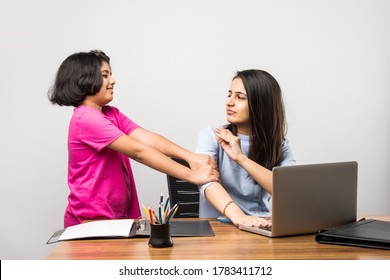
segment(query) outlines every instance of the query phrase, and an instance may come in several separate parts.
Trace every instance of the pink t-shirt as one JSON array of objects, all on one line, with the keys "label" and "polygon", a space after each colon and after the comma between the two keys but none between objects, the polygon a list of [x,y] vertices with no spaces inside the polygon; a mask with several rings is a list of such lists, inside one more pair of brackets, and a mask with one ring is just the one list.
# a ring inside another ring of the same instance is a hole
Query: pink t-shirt
[{"label": "pink t-shirt", "polygon": [[68,182],[70,193],[64,219],[64,226],[68,227],[80,223],[84,220],[89,220],[121,218],[138,218],[141,214],[134,179],[129,159],[127,156],[105,147],[124,134],[128,135],[139,126],[124,115],[117,108],[110,106],[105,106],[102,111],[85,106],[76,107],[69,126],[68,145],[69,154],[68,171]]}]

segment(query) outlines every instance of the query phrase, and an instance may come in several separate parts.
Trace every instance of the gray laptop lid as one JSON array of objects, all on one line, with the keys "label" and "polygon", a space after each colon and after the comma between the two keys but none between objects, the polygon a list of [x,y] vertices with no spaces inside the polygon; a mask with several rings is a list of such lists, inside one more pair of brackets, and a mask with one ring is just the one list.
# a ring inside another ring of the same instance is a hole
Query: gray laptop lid
[{"label": "gray laptop lid", "polygon": [[[256,232],[257,228],[254,232],[270,236],[282,236],[315,233],[321,229],[334,227],[356,221],[357,199],[357,162],[341,162],[337,163],[328,163],[274,167],[273,172],[272,218],[272,233],[261,230]],[[239,227],[242,229],[252,231],[256,228],[248,229]]]}]

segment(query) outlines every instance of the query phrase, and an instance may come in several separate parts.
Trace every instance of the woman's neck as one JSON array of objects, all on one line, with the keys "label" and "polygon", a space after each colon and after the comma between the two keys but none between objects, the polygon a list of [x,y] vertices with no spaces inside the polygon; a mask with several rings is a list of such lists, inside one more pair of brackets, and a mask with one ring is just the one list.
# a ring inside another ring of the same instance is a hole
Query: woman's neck
[{"label": "woman's neck", "polygon": [[242,135],[246,135],[249,136],[250,134],[250,129],[251,128],[247,127],[236,126],[237,130],[237,133]]}]

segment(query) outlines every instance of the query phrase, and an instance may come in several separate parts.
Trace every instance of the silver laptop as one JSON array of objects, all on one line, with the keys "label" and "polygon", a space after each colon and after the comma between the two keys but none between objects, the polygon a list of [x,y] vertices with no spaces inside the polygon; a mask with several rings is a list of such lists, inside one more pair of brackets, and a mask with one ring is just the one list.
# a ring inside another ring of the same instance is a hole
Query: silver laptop
[{"label": "silver laptop", "polygon": [[272,219],[272,228],[262,228],[246,226],[239,226],[240,229],[267,236],[274,237],[316,233],[321,229],[331,228],[356,221],[357,205],[357,194],[358,166],[357,162],[340,162],[336,163],[327,163],[274,167],[273,172]]}]

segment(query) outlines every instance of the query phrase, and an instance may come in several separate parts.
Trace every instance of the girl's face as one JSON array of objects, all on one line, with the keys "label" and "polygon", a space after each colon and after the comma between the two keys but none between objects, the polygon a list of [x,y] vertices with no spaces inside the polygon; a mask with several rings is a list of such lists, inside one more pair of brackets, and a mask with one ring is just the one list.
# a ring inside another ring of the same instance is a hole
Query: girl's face
[{"label": "girl's face", "polygon": [[231,85],[226,103],[227,121],[232,124],[236,125],[238,133],[246,135],[249,135],[250,131],[249,113],[248,98],[245,88],[242,82],[241,78],[236,78],[232,81]]},{"label": "girl's face", "polygon": [[111,70],[110,65],[106,62],[103,61],[102,64],[101,68],[102,80],[102,85],[100,89],[95,95],[91,96],[87,96],[85,102],[90,106],[95,107],[99,109],[106,105],[113,100],[114,87],[115,81],[112,77],[111,74]]}]

